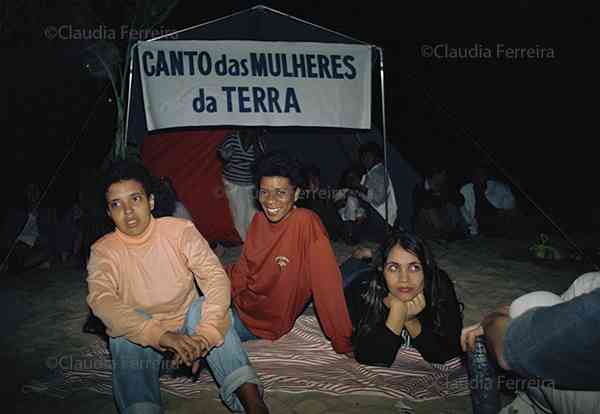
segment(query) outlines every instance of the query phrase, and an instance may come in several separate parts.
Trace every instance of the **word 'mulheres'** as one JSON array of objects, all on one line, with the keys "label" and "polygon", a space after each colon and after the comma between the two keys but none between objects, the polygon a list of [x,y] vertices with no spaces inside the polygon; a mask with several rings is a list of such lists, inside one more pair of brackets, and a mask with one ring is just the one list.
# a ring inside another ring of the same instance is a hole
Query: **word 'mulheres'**
[{"label": "word 'mulheres'", "polygon": [[235,59],[222,53],[218,59],[214,59],[212,55],[205,51],[173,51],[157,50],[155,51],[144,51],[141,56],[143,70],[146,76],[202,76],[215,75],[220,76],[306,78],[335,79],[356,79],[357,71],[354,65],[354,55],[321,54],[271,53],[250,53],[248,58]]}]

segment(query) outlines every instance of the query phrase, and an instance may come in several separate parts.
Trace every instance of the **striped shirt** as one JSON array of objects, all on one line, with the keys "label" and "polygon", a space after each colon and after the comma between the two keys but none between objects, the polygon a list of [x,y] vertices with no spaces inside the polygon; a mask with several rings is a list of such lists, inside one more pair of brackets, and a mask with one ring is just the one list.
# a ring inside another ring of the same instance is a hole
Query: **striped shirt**
[{"label": "striped shirt", "polygon": [[[226,157],[222,173],[225,179],[239,185],[250,185],[254,182],[253,177],[252,168],[258,154],[264,150],[262,142],[259,140],[256,145],[251,145],[246,152],[243,147],[241,141],[237,133],[226,137],[219,147],[219,151],[230,156]],[[256,150],[258,146],[258,153]]]}]

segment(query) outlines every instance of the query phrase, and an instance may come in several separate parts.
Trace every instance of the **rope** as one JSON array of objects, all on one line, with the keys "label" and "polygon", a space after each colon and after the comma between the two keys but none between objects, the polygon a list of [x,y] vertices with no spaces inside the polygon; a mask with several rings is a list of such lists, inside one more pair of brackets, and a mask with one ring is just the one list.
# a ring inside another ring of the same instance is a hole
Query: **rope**
[{"label": "rope", "polygon": [[[46,185],[41,195],[35,204],[32,211],[36,211],[37,210],[48,193],[51,187],[58,177],[63,166],[74,151],[77,143],[84,133],[97,109],[98,104],[105,94],[109,86],[108,84],[99,95],[94,104],[87,118],[84,123],[80,132],[73,140],[71,145],[59,163],[50,179]],[[0,266],[0,271],[3,271],[18,242],[18,238],[28,221],[26,220],[12,243]]]},{"label": "rope", "polygon": [[[577,252],[582,258],[590,264],[598,271],[600,271],[600,267],[572,240],[553,218],[526,192],[500,164],[489,150],[468,130],[464,127],[460,127],[461,124],[455,115],[452,114],[443,104],[435,102],[431,94],[423,86],[423,91],[426,98],[434,107],[438,107],[443,113],[457,125],[463,134],[469,138],[472,142],[487,158],[490,163],[502,173],[502,174],[534,207],[560,234]],[[409,75],[409,77],[416,78],[413,76]]]}]

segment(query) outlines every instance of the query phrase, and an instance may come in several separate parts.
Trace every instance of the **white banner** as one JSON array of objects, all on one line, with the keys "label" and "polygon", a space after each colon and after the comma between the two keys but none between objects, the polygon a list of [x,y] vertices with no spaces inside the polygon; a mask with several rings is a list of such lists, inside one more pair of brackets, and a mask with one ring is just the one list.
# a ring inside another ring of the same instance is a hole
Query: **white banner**
[{"label": "white banner", "polygon": [[371,46],[338,44],[240,41],[155,41],[139,43],[139,61],[148,130],[189,126],[244,125],[340,127],[366,129],[371,128]]}]

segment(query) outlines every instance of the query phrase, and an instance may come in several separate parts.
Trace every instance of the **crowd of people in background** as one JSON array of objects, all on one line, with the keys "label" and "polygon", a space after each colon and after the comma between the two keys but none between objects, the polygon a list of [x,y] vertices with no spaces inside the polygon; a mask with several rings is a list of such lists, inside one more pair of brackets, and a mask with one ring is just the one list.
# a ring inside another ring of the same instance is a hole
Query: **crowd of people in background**
[{"label": "crowd of people in background", "polygon": [[58,263],[64,263],[80,254],[83,234],[81,226],[81,220],[84,213],[78,199],[70,203],[52,203],[44,198],[44,189],[36,183],[29,183],[25,187],[23,192],[15,201],[3,214],[0,238],[0,251],[2,255],[2,264],[5,269],[9,269],[15,273],[22,273],[28,270],[36,268],[48,269]]},{"label": "crowd of people in background", "polygon": [[[511,236],[516,226],[512,224],[519,214],[514,195],[507,184],[491,176],[485,167],[475,166],[471,176],[463,186],[457,185],[457,178],[444,166],[433,166],[423,171],[423,180],[415,186],[412,196],[413,204],[412,222],[401,226],[396,218],[398,206],[393,180],[383,163],[383,153],[380,145],[370,142],[359,147],[355,161],[341,170],[337,183],[324,183],[317,164],[301,164],[302,180],[298,206],[309,209],[317,214],[324,226],[330,239],[354,245],[364,242],[381,243],[390,230],[398,227],[413,231],[426,239],[455,240],[483,235],[496,237]],[[4,257],[8,257],[4,266],[18,272],[40,267],[45,268],[77,258],[80,263],[85,261],[92,243],[111,228],[104,211],[97,207],[98,199],[89,192],[98,182],[89,180],[81,183],[79,194],[70,204],[48,202],[48,197],[42,197],[45,188],[34,182],[26,186],[22,195],[22,202],[13,204],[3,216],[0,248]],[[260,207],[256,195],[253,167],[257,158],[266,151],[261,137],[265,132],[259,128],[245,128],[228,135],[218,149],[218,156],[222,163],[223,184],[228,198],[233,223],[243,243],[252,219]],[[154,216],[172,215],[192,220],[192,216],[177,196],[170,177],[159,177],[159,184],[165,187],[160,196],[164,198]]]},{"label": "crowd of people in background", "polygon": [[489,167],[475,165],[466,182],[459,186],[457,178],[445,166],[437,165],[427,168],[423,173],[423,180],[414,187],[412,196],[413,206],[412,223],[402,226],[397,219],[397,206],[393,180],[388,173],[385,177],[381,147],[374,143],[369,143],[360,147],[357,162],[346,167],[342,172],[337,186],[326,186],[322,183],[319,166],[311,164],[304,167],[305,183],[298,205],[316,211],[324,224],[332,240],[341,240],[352,245],[368,241],[380,243],[389,229],[398,228],[414,231],[426,239],[453,241],[481,236],[498,237],[515,237],[520,230],[514,221],[520,216],[515,197],[509,185],[491,176]]}]

